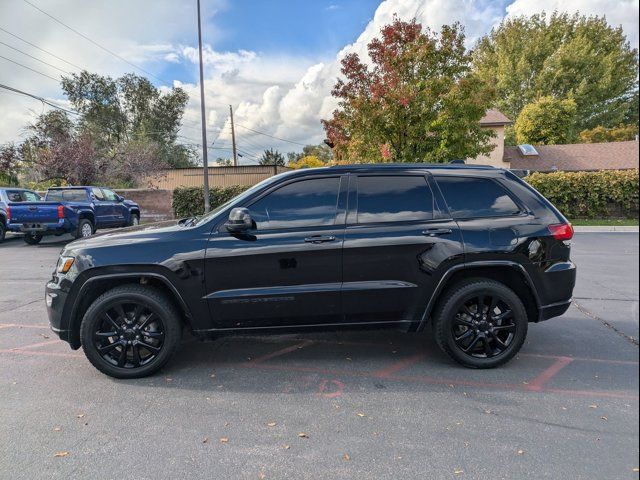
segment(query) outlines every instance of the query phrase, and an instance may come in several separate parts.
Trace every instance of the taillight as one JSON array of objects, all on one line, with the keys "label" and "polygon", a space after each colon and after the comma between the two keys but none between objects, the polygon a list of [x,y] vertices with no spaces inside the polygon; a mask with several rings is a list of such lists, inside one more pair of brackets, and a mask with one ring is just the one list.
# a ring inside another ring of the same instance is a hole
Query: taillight
[{"label": "taillight", "polygon": [[7,206],[6,209],[7,223],[9,223],[11,219],[11,211],[10,207]]},{"label": "taillight", "polygon": [[549,230],[555,239],[558,240],[563,241],[572,239],[574,233],[574,229],[570,223],[565,223],[563,224],[555,224],[548,226]]},{"label": "taillight", "polygon": [[64,206],[62,205],[58,205],[57,210],[58,215],[58,219],[63,219],[64,217]]}]

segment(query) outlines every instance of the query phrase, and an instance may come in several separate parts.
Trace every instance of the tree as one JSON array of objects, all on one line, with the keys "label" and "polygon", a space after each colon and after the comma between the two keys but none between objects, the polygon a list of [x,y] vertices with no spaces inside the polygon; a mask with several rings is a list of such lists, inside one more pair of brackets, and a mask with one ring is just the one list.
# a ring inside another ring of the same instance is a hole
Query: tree
[{"label": "tree", "polygon": [[621,125],[614,128],[608,128],[601,126],[599,126],[589,130],[583,130],[579,135],[581,143],[600,143],[626,141],[634,140],[638,134],[638,125]]},{"label": "tree", "polygon": [[304,157],[312,156],[316,158],[324,165],[333,162],[333,152],[331,148],[324,143],[316,145],[307,145],[303,147],[302,152],[287,152],[287,166],[297,162]]},{"label": "tree", "polygon": [[371,62],[364,63],[357,54],[349,54],[342,61],[342,73],[345,78],[337,81],[332,92],[339,100],[339,109],[334,112],[332,119],[322,121],[328,138],[332,142],[339,161],[364,162],[395,161],[400,162],[445,162],[455,158],[475,157],[491,152],[490,139],[494,133],[480,128],[479,122],[493,98],[492,90],[471,71],[471,57],[464,45],[465,37],[461,25],[444,26],[439,34],[433,33],[415,21],[405,22],[395,18],[393,23],[382,28],[380,37],[369,42],[368,51]]},{"label": "tree", "polygon": [[283,155],[278,151],[273,149],[264,150],[264,152],[259,160],[259,165],[270,165],[285,166],[285,159]]},{"label": "tree", "polygon": [[142,140],[155,145],[156,150],[155,154],[161,164],[176,168],[195,166],[193,149],[177,143],[177,138],[184,109],[188,101],[188,95],[183,89],[176,87],[164,94],[147,79],[133,74],[127,74],[117,79],[83,71],[62,79],[62,87],[73,106],[81,115],[78,127],[80,131],[90,134],[99,150],[108,151],[124,143],[135,140],[138,146]]},{"label": "tree", "polygon": [[550,145],[571,143],[575,138],[575,128],[576,104],[573,99],[557,100],[550,97],[543,97],[535,102],[525,106],[522,110],[515,123],[516,142],[520,144],[535,144]]},{"label": "tree", "polygon": [[21,159],[20,150],[14,143],[10,142],[2,145],[0,145],[0,184],[11,185],[17,184],[17,176]]},{"label": "tree", "polygon": [[309,156],[305,156],[294,162],[289,162],[287,166],[294,169],[323,167],[327,164],[316,156],[312,155],[307,155]]},{"label": "tree", "polygon": [[475,72],[485,81],[495,85],[497,92],[496,107],[511,118],[517,118],[524,107],[541,97],[548,96],[557,99],[573,98],[576,102],[577,112],[576,120],[578,130],[589,129],[600,125],[612,127],[637,117],[638,105],[638,50],[631,47],[620,27],[610,27],[604,17],[592,17],[555,13],[548,17],[543,13],[529,17],[508,18],[479,41],[473,52]]}]

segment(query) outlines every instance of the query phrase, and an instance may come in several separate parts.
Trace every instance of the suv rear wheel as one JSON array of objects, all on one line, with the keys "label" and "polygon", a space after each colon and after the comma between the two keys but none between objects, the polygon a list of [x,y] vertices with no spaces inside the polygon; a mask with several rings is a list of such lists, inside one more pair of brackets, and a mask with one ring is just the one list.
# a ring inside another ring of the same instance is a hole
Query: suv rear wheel
[{"label": "suv rear wheel", "polygon": [[525,341],[528,325],[528,319],[524,305],[518,296],[504,284],[488,279],[478,278],[461,282],[446,292],[439,303],[434,316],[433,326],[435,338],[440,348],[458,363],[471,368],[491,368],[499,366],[507,362],[517,354]]},{"label": "suv rear wheel", "polygon": [[109,290],[93,302],[84,315],[80,329],[81,343],[86,356],[96,368],[107,375],[117,378],[139,378],[153,374],[165,365],[179,346],[182,330],[182,326],[179,314],[171,302],[159,291],[150,287],[132,284],[128,284]]}]

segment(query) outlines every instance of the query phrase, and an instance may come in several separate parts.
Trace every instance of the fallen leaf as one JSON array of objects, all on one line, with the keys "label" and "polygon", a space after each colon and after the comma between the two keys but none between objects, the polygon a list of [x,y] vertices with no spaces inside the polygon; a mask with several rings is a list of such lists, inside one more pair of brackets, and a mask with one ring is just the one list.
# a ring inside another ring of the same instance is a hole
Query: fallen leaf
[{"label": "fallen leaf", "polygon": [[459,421],[461,422],[456,422],[457,427],[458,426],[462,426],[463,424],[463,422]]},{"label": "fallen leaf", "polygon": [[210,374],[210,378],[216,378],[216,374],[215,373],[211,373],[213,374]]},{"label": "fallen leaf", "polygon": [[373,432],[374,437],[375,436],[379,436],[379,433],[377,432]]},{"label": "fallen leaf", "polygon": [[632,471],[635,472],[640,472],[640,469],[636,467],[637,468],[633,468]]},{"label": "fallen leaf", "polygon": [[598,407],[598,405],[597,404],[593,404],[588,407],[592,409],[597,409]]},{"label": "fallen leaf", "polygon": [[56,452],[54,455],[54,457],[65,457],[69,455],[69,452],[67,451],[59,451],[61,452]]},{"label": "fallen leaf", "polygon": [[360,417],[365,417],[366,415],[364,413],[358,412],[355,414]]},{"label": "fallen leaf", "polygon": [[83,413],[78,414],[77,415],[76,414],[77,418],[82,418],[86,415]]},{"label": "fallen leaf", "polygon": [[352,358],[348,357],[346,357],[347,362],[348,361],[352,361]]},{"label": "fallen leaf", "polygon": [[168,382],[174,381],[173,380],[173,378],[167,377],[165,377],[165,381]]},{"label": "fallen leaf", "polygon": [[456,475],[460,475],[464,473],[464,470],[462,469],[455,469],[453,473]]},{"label": "fallen leaf", "polygon": [[286,450],[290,449],[290,445],[286,444],[284,444],[283,443],[282,448]]},{"label": "fallen leaf", "polygon": [[607,421],[608,419],[608,417],[606,416],[601,416],[601,419]]},{"label": "fallen leaf", "polygon": [[563,406],[563,407],[560,408],[565,411],[569,409],[568,408]]},{"label": "fallen leaf", "polygon": [[526,381],[523,381],[522,384],[527,385],[530,383]]},{"label": "fallen leaf", "polygon": [[227,439],[229,438],[223,437],[221,439],[220,437],[220,442],[223,443],[228,443],[229,440]]},{"label": "fallen leaf", "polygon": [[524,455],[525,451],[524,453],[524,450],[520,449],[518,450],[517,451],[517,455]]},{"label": "fallen leaf", "polygon": [[266,424],[268,425],[266,426],[273,427],[274,427],[278,424],[275,422],[270,422]]},{"label": "fallen leaf", "polygon": [[48,335],[42,333],[38,334],[43,338],[45,339],[49,339],[52,338]]},{"label": "fallen leaf", "polygon": [[209,442],[209,438],[207,437],[205,437],[202,441],[203,444],[205,444]]},{"label": "fallen leaf", "polygon": [[448,387],[450,388],[454,388],[454,385],[453,384],[449,384]]},{"label": "fallen leaf", "polygon": [[229,422],[225,422],[224,425],[226,427],[227,427],[231,424]]},{"label": "fallen leaf", "polygon": [[266,475],[262,472],[259,473],[259,478],[260,480],[264,480],[266,477]]},{"label": "fallen leaf", "polygon": [[298,437],[303,438],[309,438],[309,437],[306,433],[302,432],[301,431],[298,435]]},{"label": "fallen leaf", "polygon": [[484,410],[484,413],[487,414],[491,414],[494,413],[490,410]]},{"label": "fallen leaf", "polygon": [[350,457],[348,453],[346,453],[343,455],[343,459],[348,461],[349,459],[350,461]]},{"label": "fallen leaf", "polygon": [[61,427],[54,427],[53,430],[57,432],[62,430]]},{"label": "fallen leaf", "polygon": [[467,448],[471,445],[470,444],[469,442],[464,442],[464,444],[463,444],[465,448]]}]

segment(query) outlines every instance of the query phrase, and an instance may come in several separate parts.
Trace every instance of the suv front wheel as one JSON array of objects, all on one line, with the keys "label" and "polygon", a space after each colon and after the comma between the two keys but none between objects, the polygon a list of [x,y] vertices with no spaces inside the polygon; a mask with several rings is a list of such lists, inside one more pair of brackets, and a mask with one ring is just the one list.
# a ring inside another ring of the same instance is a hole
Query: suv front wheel
[{"label": "suv front wheel", "polygon": [[471,368],[494,368],[507,362],[517,354],[525,341],[528,325],[528,318],[524,305],[515,292],[503,284],[489,279],[478,278],[461,282],[446,292],[439,303],[434,316],[433,326],[435,338],[440,348],[458,363]]},{"label": "suv front wheel", "polygon": [[116,378],[139,378],[153,374],[165,365],[179,346],[182,330],[182,326],[179,314],[173,304],[159,291],[150,287],[134,284],[127,284],[108,291],[96,299],[87,310],[83,318],[80,329],[81,344],[87,358],[99,371]]}]

